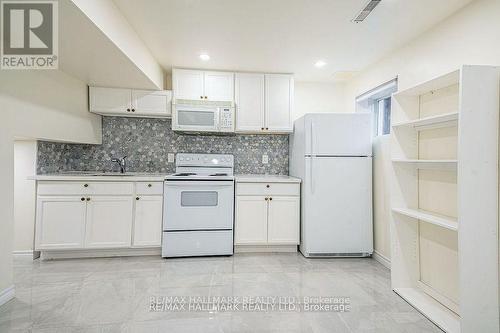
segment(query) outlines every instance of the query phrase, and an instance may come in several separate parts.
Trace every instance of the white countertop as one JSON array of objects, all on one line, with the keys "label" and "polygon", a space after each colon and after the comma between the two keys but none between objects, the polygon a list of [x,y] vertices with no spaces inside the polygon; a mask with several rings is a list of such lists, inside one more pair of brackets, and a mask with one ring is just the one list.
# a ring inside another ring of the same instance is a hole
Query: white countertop
[{"label": "white countertop", "polygon": [[31,180],[44,181],[118,181],[123,182],[128,181],[132,182],[137,181],[163,181],[167,174],[147,173],[127,173],[126,175],[122,175],[118,173],[112,173],[86,172],[76,173],[70,172],[72,173],[62,173],[52,174],[36,175],[27,178]]},{"label": "white countertop", "polygon": [[277,182],[288,183],[300,183],[301,179],[285,175],[275,175],[253,174],[241,174],[239,175],[235,175],[235,179],[238,184],[238,182],[242,183],[247,182],[251,183],[260,182],[266,183],[265,182],[275,183]]}]

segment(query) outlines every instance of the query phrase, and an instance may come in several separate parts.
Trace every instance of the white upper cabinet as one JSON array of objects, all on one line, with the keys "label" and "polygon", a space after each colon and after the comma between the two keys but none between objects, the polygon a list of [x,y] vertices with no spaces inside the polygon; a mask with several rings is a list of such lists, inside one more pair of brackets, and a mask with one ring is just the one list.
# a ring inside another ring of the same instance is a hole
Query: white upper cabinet
[{"label": "white upper cabinet", "polygon": [[293,76],[285,74],[267,74],[245,73],[237,73],[235,81],[236,117],[236,131],[242,133],[289,133],[293,131],[293,128],[291,116],[293,104],[294,85]]},{"label": "white upper cabinet", "polygon": [[132,90],[132,109],[136,114],[136,116],[147,115],[155,115],[162,116],[171,115],[171,91],[158,91],[136,90]]},{"label": "white upper cabinet", "polygon": [[172,79],[173,83],[174,99],[197,100],[222,101],[233,102],[234,98],[234,73],[228,72],[207,71],[180,69],[173,69]]},{"label": "white upper cabinet", "polygon": [[264,130],[265,113],[264,104],[264,74],[244,73],[237,73],[235,81],[235,98],[237,114],[236,115],[236,131],[245,132],[245,131],[254,132],[259,132]]},{"label": "white upper cabinet", "polygon": [[110,88],[94,87],[90,87],[89,94],[90,92],[90,111],[96,113],[119,114],[126,112],[131,112],[131,90],[129,89]]},{"label": "white upper cabinet", "polygon": [[293,132],[293,127],[291,117],[293,104],[294,84],[292,75],[270,74],[265,74],[265,102],[266,114],[265,129],[271,132]]},{"label": "white upper cabinet", "polygon": [[172,78],[173,84],[174,95],[176,99],[197,100],[204,99],[204,80],[205,80],[203,71],[193,70],[188,70],[174,69]]},{"label": "white upper cabinet", "polygon": [[160,118],[167,117],[171,117],[171,101],[172,97],[171,92],[166,90],[162,91],[137,90],[116,88],[90,87],[89,92],[89,108],[91,112],[103,115],[135,117],[155,117]]},{"label": "white upper cabinet", "polygon": [[205,85],[205,99],[215,101],[233,101],[234,97],[234,74],[226,72],[214,72],[210,71],[204,73]]}]

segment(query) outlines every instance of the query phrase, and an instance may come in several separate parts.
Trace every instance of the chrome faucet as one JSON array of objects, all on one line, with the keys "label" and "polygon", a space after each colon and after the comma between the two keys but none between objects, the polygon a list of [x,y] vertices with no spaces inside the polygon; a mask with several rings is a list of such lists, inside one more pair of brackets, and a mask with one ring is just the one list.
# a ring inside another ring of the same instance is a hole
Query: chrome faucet
[{"label": "chrome faucet", "polygon": [[116,158],[112,158],[111,161],[112,162],[118,163],[120,167],[120,173],[122,173],[122,174],[126,172],[126,157],[128,156],[125,156],[120,159]]}]

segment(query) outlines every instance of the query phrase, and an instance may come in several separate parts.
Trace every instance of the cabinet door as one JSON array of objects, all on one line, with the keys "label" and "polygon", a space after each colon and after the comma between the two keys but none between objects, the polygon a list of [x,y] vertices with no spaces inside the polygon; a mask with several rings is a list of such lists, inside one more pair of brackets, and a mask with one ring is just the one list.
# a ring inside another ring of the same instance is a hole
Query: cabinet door
[{"label": "cabinet door", "polygon": [[236,131],[243,132],[256,132],[264,130],[264,74],[237,73],[235,81],[236,122]]},{"label": "cabinet door", "polygon": [[171,116],[171,91],[158,91],[136,90],[132,90],[132,111],[138,116],[147,116],[164,117]]},{"label": "cabinet door", "polygon": [[110,88],[94,87],[90,87],[89,91],[90,97],[90,111],[96,113],[115,114],[131,114],[131,90],[129,89]]},{"label": "cabinet door", "polygon": [[222,72],[211,72],[205,72],[204,76],[205,80],[205,95],[204,93],[205,99],[213,101],[228,101],[232,102],[234,99],[234,73]]},{"label": "cabinet door", "polygon": [[273,132],[292,132],[293,130],[291,116],[293,104],[294,85],[292,76],[288,75],[270,74],[265,74],[265,99],[266,117],[265,126],[268,131]]},{"label": "cabinet door", "polygon": [[45,197],[39,196],[37,199],[36,224],[36,249],[59,249],[80,248],[84,248],[84,236],[86,213],[86,201],[79,196],[51,197]]},{"label": "cabinet door", "polygon": [[268,244],[299,244],[299,219],[300,201],[299,197],[285,197],[287,196],[279,197],[277,196],[272,198],[269,202],[268,227]]},{"label": "cabinet door", "polygon": [[136,199],[133,238],[133,246],[161,246],[162,224],[162,218],[163,196],[158,195],[156,196],[138,196]]},{"label": "cabinet door", "polygon": [[239,245],[248,244],[267,244],[267,225],[268,203],[265,199],[265,196],[237,196],[236,203],[235,234],[235,244]]},{"label": "cabinet door", "polygon": [[204,98],[204,71],[191,70],[175,69],[173,71],[173,91],[175,99],[199,100]]},{"label": "cabinet door", "polygon": [[132,210],[133,206],[132,197],[126,196],[121,197],[117,196],[93,196],[87,203],[87,217],[85,237],[85,244],[87,248],[106,248],[129,247],[131,243],[132,215]]}]

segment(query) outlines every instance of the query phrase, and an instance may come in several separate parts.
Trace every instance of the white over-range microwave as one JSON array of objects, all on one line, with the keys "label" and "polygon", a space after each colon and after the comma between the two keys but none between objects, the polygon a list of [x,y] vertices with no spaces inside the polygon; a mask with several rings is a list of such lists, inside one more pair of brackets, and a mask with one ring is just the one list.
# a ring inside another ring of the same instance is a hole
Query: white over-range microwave
[{"label": "white over-range microwave", "polygon": [[190,100],[177,100],[172,106],[172,129],[175,131],[194,132],[234,133],[235,113],[234,103],[228,102],[192,101]]}]

